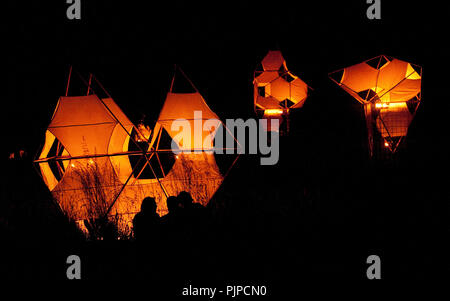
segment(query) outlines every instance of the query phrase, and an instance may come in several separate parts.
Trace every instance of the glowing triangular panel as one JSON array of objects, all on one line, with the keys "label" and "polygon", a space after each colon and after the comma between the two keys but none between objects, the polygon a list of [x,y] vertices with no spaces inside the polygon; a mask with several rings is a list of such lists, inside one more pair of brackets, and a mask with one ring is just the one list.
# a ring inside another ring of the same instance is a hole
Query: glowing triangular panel
[{"label": "glowing triangular panel", "polygon": [[[208,137],[214,137],[214,133],[218,128],[221,123],[217,116],[207,105],[200,93],[168,93],[157,122],[162,125],[169,134],[178,144],[179,148],[183,150],[202,149],[205,147],[212,149],[212,140]],[[186,134],[183,134],[182,130],[186,130]],[[204,129],[207,127],[206,122],[208,122],[208,129]],[[196,131],[201,134],[196,136]],[[206,142],[209,138],[210,142]]]}]

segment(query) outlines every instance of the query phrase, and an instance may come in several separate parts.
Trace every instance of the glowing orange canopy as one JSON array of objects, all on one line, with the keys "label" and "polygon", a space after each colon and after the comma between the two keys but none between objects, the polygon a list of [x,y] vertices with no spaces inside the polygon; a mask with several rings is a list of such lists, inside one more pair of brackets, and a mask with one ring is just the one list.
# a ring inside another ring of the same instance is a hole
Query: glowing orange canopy
[{"label": "glowing orange canopy", "polygon": [[421,67],[401,60],[383,55],[374,58],[358,64],[330,73],[330,78],[357,100],[364,105],[364,107],[369,135],[369,143],[372,154],[374,147],[374,141],[377,135],[383,138],[382,144],[387,147],[393,152],[395,152],[402,138],[406,136],[409,126],[420,103],[421,97],[421,80],[422,74]]},{"label": "glowing orange canopy", "polygon": [[[65,97],[60,97],[51,121],[48,127],[44,146],[39,157],[41,161],[39,165],[45,182],[51,191],[55,188],[59,182],[49,167],[48,158],[49,153],[56,140],[61,153],[54,156],[63,159],[65,169],[64,172],[69,172],[75,165],[76,161],[82,162],[88,158],[101,158],[102,156],[115,155],[125,151],[124,145],[132,129],[133,125],[112,99],[105,99],[101,100],[96,95]],[[124,156],[116,156],[115,161],[123,160]]]},{"label": "glowing orange canopy", "polygon": [[[157,126],[162,126],[177,143],[179,148],[182,150],[205,150],[212,149],[212,139],[207,139],[213,137],[215,132],[221,123],[218,117],[209,107],[199,92],[191,93],[176,93],[168,92],[165,102],[158,118]],[[177,135],[177,130],[172,130],[172,123],[177,120],[184,119],[189,123],[191,129],[190,134],[186,136],[182,135]],[[210,124],[212,132],[203,130],[204,123],[208,120],[211,120]],[[201,135],[194,135],[195,124],[196,118],[201,131]],[[156,132],[159,128],[155,128]]]},{"label": "glowing orange canopy", "polygon": [[[404,102],[414,97],[420,93],[421,87],[421,76],[414,68],[412,64],[398,59],[392,58],[392,59],[382,55],[373,59],[342,69],[342,75],[338,82],[339,85],[362,103],[366,103],[371,101],[392,102]],[[420,73],[420,67],[416,66]]]}]

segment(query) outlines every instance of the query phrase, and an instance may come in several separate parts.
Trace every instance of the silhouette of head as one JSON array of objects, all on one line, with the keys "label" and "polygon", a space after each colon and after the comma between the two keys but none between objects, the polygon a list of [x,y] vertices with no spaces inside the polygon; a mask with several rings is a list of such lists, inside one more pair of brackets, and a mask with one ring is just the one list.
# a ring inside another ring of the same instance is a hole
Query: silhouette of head
[{"label": "silhouette of head", "polygon": [[157,207],[155,199],[151,197],[147,197],[143,199],[141,206],[141,212],[156,212]]},{"label": "silhouette of head", "polygon": [[178,198],[174,196],[169,196],[166,201],[167,205],[168,211],[173,213],[176,209],[178,206]]},{"label": "silhouette of head", "polygon": [[183,206],[185,208],[191,207],[193,202],[193,200],[190,194],[191,193],[185,192],[187,191],[183,191],[179,193],[178,197],[179,201]]}]

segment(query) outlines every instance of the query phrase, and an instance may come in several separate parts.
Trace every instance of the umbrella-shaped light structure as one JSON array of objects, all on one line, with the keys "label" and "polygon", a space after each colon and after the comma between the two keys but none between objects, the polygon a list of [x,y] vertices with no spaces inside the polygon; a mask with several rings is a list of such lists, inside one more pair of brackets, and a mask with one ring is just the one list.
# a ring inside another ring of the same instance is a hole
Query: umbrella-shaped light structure
[{"label": "umbrella-shaped light structure", "polygon": [[392,153],[396,152],[403,138],[407,135],[408,129],[421,102],[421,90],[422,70],[420,66],[398,59],[384,55],[380,55],[372,59],[329,73],[331,79],[363,105],[367,124],[369,149],[372,156],[379,151],[387,150]]}]

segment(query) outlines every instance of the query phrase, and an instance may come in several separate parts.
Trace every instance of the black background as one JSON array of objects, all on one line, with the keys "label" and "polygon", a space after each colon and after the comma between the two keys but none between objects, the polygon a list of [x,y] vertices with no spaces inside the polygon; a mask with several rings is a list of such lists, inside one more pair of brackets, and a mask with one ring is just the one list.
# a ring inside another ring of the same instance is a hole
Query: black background
[{"label": "black background", "polygon": [[[34,1],[9,4],[4,12],[6,23],[2,30],[7,86],[3,89],[2,160],[6,167],[2,177],[2,222],[20,220],[20,226],[7,226],[1,247],[5,255],[2,260],[8,263],[5,277],[33,279],[36,274],[53,279],[65,278],[65,258],[78,250],[85,257],[85,279],[131,278],[135,276],[134,266],[128,263],[132,247],[118,243],[111,246],[80,243],[59,226],[43,184],[33,169],[31,159],[39,147],[59,96],[64,94],[70,64],[86,77],[92,71],[131,120],[137,121],[143,112],[151,119],[157,117],[169,87],[174,63],[182,67],[211,107],[222,118],[253,118],[252,78],[255,67],[270,49],[281,49],[290,70],[315,89],[303,108],[292,113],[291,135],[282,138],[279,165],[267,167],[260,166],[256,156],[242,156],[226,180],[217,199],[211,205],[226,203],[226,213],[221,225],[224,231],[205,245],[208,255],[198,259],[200,268],[185,269],[184,274],[173,267],[182,282],[188,279],[216,279],[220,286],[223,280],[251,279],[275,285],[277,279],[313,279],[318,280],[365,279],[367,255],[376,254],[382,258],[382,277],[389,280],[422,279],[444,276],[450,269],[445,257],[449,233],[448,152],[448,88],[447,4],[430,4],[426,1],[382,1],[382,20],[367,20],[365,1],[302,1],[244,2],[212,1],[205,3],[172,2],[143,4],[127,1],[86,1],[82,2],[81,20],[67,20],[65,2],[46,4]],[[382,53],[423,66],[422,103],[401,149],[392,160],[373,160],[369,158],[363,108],[328,78],[328,72],[360,62]],[[21,163],[7,161],[8,153],[26,148],[30,159]],[[29,251],[46,259],[35,259],[33,264],[23,263]],[[181,286],[174,285],[169,294],[178,294]],[[110,253],[108,260],[100,261],[102,252]]]}]

